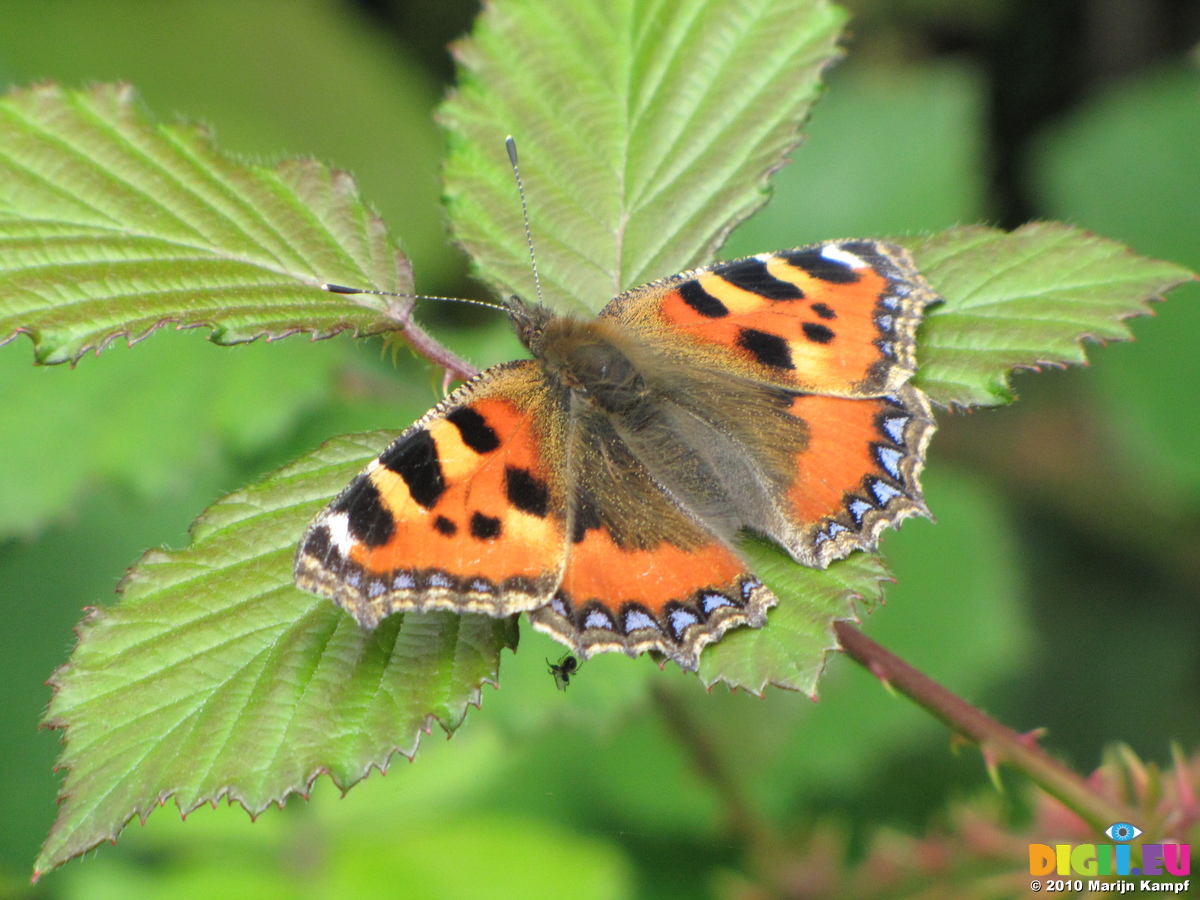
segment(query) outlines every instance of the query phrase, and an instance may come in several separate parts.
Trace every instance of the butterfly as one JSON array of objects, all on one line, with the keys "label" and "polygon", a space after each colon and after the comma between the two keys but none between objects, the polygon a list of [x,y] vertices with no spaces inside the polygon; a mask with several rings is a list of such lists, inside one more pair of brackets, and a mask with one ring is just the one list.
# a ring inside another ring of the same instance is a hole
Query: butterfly
[{"label": "butterfly", "polygon": [[874,550],[881,530],[913,514],[928,515],[919,480],[934,422],[928,398],[909,382],[916,370],[916,330],[927,305],[940,300],[901,246],[872,240],[839,240],[730,261],[678,274],[622,293],[588,321],[513,296],[505,308],[530,358],[493,366],[467,382],[408,428],[313,520],[296,550],[295,582],[301,588],[332,599],[368,630],[395,612],[437,610],[505,616],[521,613],[583,660],[602,651],[659,652],[690,671],[697,669],[701,650],[735,627],[761,627],[778,598],[752,571],[736,547],[740,531],[764,534],[804,566],[822,568],[856,550]]},{"label": "butterfly", "polygon": [[568,653],[561,658],[558,663],[551,663],[547,659],[548,671],[552,675],[559,690],[565,691],[571,679],[578,672],[579,663],[576,657]]}]

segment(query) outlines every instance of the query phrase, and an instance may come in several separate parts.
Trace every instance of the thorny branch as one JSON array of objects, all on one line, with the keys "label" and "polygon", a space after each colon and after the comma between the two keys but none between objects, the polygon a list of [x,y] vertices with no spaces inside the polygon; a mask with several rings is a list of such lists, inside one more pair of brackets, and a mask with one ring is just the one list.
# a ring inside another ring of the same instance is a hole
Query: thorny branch
[{"label": "thorny branch", "polygon": [[1099,831],[1115,822],[1137,822],[1137,813],[1112,802],[1098,793],[1079,775],[1051,757],[1036,744],[1036,734],[1021,735],[1001,724],[868,638],[850,623],[840,620],[834,626],[839,642],[846,653],[883,682],[914,701],[960,734],[979,745],[990,769],[999,763],[1007,763],[1019,769],[1047,792],[1061,801]]}]

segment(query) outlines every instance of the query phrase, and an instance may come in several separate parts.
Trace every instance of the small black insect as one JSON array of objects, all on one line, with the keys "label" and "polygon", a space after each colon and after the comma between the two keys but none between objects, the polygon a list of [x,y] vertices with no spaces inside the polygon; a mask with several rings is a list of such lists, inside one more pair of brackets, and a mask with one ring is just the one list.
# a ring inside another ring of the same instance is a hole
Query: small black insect
[{"label": "small black insect", "polygon": [[553,676],[558,690],[566,690],[572,676],[576,674],[580,665],[576,657],[568,653],[561,658],[558,663],[551,663],[547,658],[548,670]]}]

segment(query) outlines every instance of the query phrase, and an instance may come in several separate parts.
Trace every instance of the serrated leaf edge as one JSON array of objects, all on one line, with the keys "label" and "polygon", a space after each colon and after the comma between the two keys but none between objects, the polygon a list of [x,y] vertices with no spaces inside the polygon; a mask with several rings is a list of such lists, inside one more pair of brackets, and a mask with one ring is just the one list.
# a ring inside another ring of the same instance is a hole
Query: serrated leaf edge
[{"label": "serrated leaf edge", "polygon": [[[429,712],[418,727],[410,747],[395,745],[364,765],[359,774],[349,779],[340,779],[324,765],[315,766],[303,779],[303,787],[289,787],[281,795],[258,806],[249,805],[232,784],[186,807],[175,802],[182,818],[204,805],[217,806],[221,800],[240,805],[253,820],[272,806],[283,807],[290,796],[297,795],[307,800],[317,779],[326,774],[343,795],[375,771],[385,775],[396,756],[402,756],[411,762],[419,751],[423,736],[431,734],[435,721],[450,738],[464,720],[470,707],[481,708],[483,684],[499,687],[499,665],[494,672],[469,689],[460,709],[447,716]],[[52,700],[38,728],[61,731],[63,751],[53,768],[55,772],[70,768],[71,723],[50,714],[53,702],[73,668],[71,661],[92,630],[110,613],[105,607],[86,607],[84,618],[72,629],[77,641],[66,662],[55,670],[45,683],[52,688]],[[143,825],[154,809],[164,807],[178,789],[164,789],[147,805],[136,802],[119,824],[101,834],[88,846],[76,849],[66,856],[52,855],[44,868],[35,864],[32,880],[35,884],[42,874],[92,850],[106,841],[113,843],[136,816]],[[142,565],[164,562],[195,546],[197,526],[204,524],[212,511],[248,489],[243,488],[215,501],[189,526],[189,544],[177,551],[167,551],[160,548],[148,549],[128,570],[115,589],[120,597]],[[363,442],[382,431],[332,437],[314,451],[266,476],[273,480],[305,472],[318,455],[335,443]],[[57,818],[39,854],[38,863],[42,861],[47,847],[60,828]],[[64,788],[59,791],[57,802],[59,807],[73,796]],[[202,539],[208,538],[216,531],[203,534]],[[508,648],[515,649],[515,639]]]}]

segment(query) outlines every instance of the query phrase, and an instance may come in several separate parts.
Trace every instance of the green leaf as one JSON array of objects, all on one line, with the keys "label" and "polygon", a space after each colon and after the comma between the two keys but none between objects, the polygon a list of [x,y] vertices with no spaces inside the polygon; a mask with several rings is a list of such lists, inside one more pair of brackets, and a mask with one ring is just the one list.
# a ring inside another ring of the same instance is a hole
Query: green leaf
[{"label": "green leaf", "polygon": [[924,239],[902,240],[912,251],[921,270],[946,302],[929,310],[918,336],[919,373],[914,380],[934,401],[946,406],[1000,405],[1015,399],[1008,382],[1012,369],[1086,363],[1082,340],[1128,340],[1132,336],[1124,319],[1148,313],[1148,302],[1195,276],[1181,266],[1137,256],[1117,243],[1059,223],[1034,223],[1009,233],[981,226],[956,228]]},{"label": "green leaf", "polygon": [[[982,72],[957,57],[930,62],[906,61],[904,66],[863,57],[831,71],[828,91],[806,129],[807,137],[794,159],[771,177],[772,200],[733,232],[720,254],[728,259],[843,237],[936,232],[956,224],[979,220],[986,208],[985,119],[988,87]],[[904,122],[904,127],[889,129],[887,140],[879,140],[880,122]]]},{"label": "green leaf", "polygon": [[836,620],[854,620],[858,609],[869,609],[882,600],[881,582],[892,579],[878,554],[856,553],[821,571],[797,565],[784,552],[760,542],[746,540],[742,544],[756,572],[778,595],[781,603],[770,611],[767,625],[760,629],[741,628],[724,636],[721,641],[706,648],[702,654],[699,674],[702,682],[709,687],[719,681],[760,695],[768,684],[814,695],[829,652],[839,648],[832,627]]},{"label": "green leaf", "polygon": [[346,329],[363,335],[390,328],[384,297],[331,295],[318,288],[325,280],[396,291],[409,290],[408,264],[388,238],[382,222],[363,205],[349,176],[313,161],[289,160],[272,169],[241,164],[219,154],[199,127],[152,125],[138,112],[131,89],[108,85],[85,92],[67,92],[51,85],[15,91],[0,101],[0,342],[24,332],[33,339],[39,363],[74,361],[89,349],[101,349],[120,335],[133,343],[164,324],[210,328],[214,341],[233,343],[306,331],[320,338]]},{"label": "green leaf", "polygon": [[[1099,94],[1042,134],[1032,148],[1031,181],[1043,206],[1055,215],[1114,236],[1146,252],[1200,269],[1200,243],[1197,239],[1197,209],[1200,204],[1200,126],[1200,69],[1182,64],[1149,71]],[[1118,463],[1136,479],[1149,479],[1158,493],[1160,508],[1170,508],[1180,500],[1194,507],[1200,503],[1200,417],[1179,414],[1194,404],[1196,384],[1200,383],[1200,354],[1196,354],[1195,337],[1200,331],[1200,286],[1157,313],[1157,321],[1139,329],[1135,344],[1097,360],[1090,386],[1108,415],[1107,433],[1126,458]]]},{"label": "green leaf", "polygon": [[844,13],[824,0],[691,0],[653,4],[609,0],[563,3],[552,0],[518,0],[486,6],[472,38],[458,47],[461,88],[441,109],[451,137],[445,172],[447,204],[457,237],[472,254],[481,277],[507,292],[535,296],[520,208],[502,138],[514,134],[520,152],[543,290],[552,305],[597,310],[620,290],[706,262],[736,224],[766,202],[766,180],[800,139],[799,128],[817,94],[821,72],[834,57]]},{"label": "green leaf", "polygon": [[[596,310],[625,288],[708,261],[733,227],[767,200],[767,178],[800,140],[799,128],[817,94],[821,72],[838,53],[836,43],[845,14],[822,0],[692,0],[647,8],[628,2],[553,3],[546,0],[519,0],[486,8],[471,40],[458,47],[461,89],[444,105],[440,116],[451,132],[446,175],[447,205],[459,239],[473,255],[479,274],[507,292],[535,295],[518,200],[502,138],[511,131],[519,147],[543,292],[551,305]],[[771,549],[749,551],[803,600],[771,615],[782,623],[765,634],[730,636],[702,656],[702,678],[760,691],[770,682],[811,691],[830,644],[830,614],[850,616],[850,596],[878,594],[875,583],[852,563],[840,569],[856,587],[847,586],[836,574],[800,571]],[[776,650],[763,654],[763,639]]]},{"label": "green leaf", "polygon": [[327,772],[341,789],[348,788],[399,751],[411,757],[433,718],[450,732],[463,720],[467,703],[479,704],[481,683],[497,680],[500,649],[517,644],[513,620],[442,613],[397,615],[369,634],[328,601],[301,592],[291,584],[296,536],[322,505],[388,443],[388,435],[375,433],[334,441],[262,482],[221,500],[194,524],[192,545],[181,552],[150,551],[125,579],[121,604],[86,619],[70,662],[57,674],[47,724],[67,729],[61,765],[68,768],[60,813],[35,867],[41,873],[115,836],[134,815],[143,817],[172,796],[183,813],[225,796],[255,814],[293,793],[305,793],[318,775]]}]

